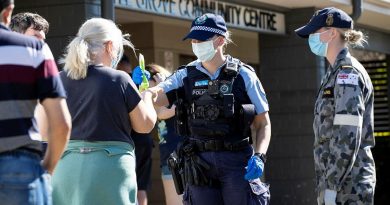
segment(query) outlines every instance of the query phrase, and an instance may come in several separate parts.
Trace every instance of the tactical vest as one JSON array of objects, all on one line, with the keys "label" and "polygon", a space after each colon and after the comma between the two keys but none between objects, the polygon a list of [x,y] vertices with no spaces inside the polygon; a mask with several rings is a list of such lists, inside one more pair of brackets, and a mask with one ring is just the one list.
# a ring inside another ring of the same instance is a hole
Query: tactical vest
[{"label": "tactical vest", "polygon": [[[239,70],[244,65],[254,72],[253,68],[242,63],[236,59],[229,57],[227,62],[222,69],[217,79],[213,80],[206,74],[196,69],[196,66],[186,66],[187,72],[187,77],[183,79],[184,96],[179,96],[179,98],[184,99],[184,107],[186,114],[189,135],[194,137],[198,136],[203,137],[219,138],[221,137],[235,139],[242,139],[250,136],[250,128],[243,123],[252,124],[243,121],[243,114],[242,107],[247,107],[248,104],[252,104],[246,90],[243,78],[239,74]],[[252,105],[252,112],[254,117],[254,106]]]}]

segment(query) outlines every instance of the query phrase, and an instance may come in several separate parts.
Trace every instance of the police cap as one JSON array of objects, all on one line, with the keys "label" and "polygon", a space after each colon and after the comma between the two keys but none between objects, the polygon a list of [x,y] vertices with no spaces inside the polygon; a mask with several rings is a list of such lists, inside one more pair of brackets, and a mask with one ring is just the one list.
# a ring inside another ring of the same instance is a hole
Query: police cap
[{"label": "police cap", "polygon": [[333,7],[329,7],[316,11],[311,19],[306,25],[299,28],[295,30],[296,34],[301,37],[304,38],[308,38],[308,36],[323,27],[331,27],[342,28],[353,29],[353,20],[348,14],[341,10]]},{"label": "police cap", "polygon": [[183,40],[190,39],[195,39],[201,41],[205,41],[209,39],[215,35],[218,35],[226,37],[226,34],[227,30],[225,21],[222,16],[210,13],[206,13],[201,16],[198,17],[193,20],[190,31],[183,39]]}]

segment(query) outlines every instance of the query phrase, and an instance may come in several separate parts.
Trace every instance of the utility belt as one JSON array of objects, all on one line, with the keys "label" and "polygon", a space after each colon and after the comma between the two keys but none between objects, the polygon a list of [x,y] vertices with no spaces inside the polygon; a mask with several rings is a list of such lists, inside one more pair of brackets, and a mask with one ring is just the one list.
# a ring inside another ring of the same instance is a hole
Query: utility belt
[{"label": "utility belt", "polygon": [[216,152],[221,151],[240,151],[248,147],[249,145],[249,138],[246,138],[238,142],[234,142],[234,143],[222,140],[213,140],[215,139],[209,140],[199,140],[193,139],[189,140],[195,145],[197,151],[202,152],[212,151]]},{"label": "utility belt", "polygon": [[214,151],[239,151],[245,149],[249,144],[249,140],[247,137],[246,139],[233,143],[221,140],[206,140],[188,139],[183,142],[179,144],[177,150],[173,152],[167,160],[168,166],[172,174],[173,179],[176,191],[179,195],[184,192],[184,188],[186,184],[199,186],[203,186],[216,187],[220,186],[220,182],[217,180],[209,178],[206,173],[211,169],[210,165],[200,157],[198,155],[199,152]]}]

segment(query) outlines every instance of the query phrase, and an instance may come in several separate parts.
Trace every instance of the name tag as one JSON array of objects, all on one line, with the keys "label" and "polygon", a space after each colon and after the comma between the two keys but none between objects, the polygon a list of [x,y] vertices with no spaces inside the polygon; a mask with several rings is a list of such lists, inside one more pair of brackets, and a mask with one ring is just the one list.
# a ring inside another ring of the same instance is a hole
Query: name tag
[{"label": "name tag", "polygon": [[201,81],[196,81],[195,83],[195,87],[206,86],[208,86],[208,80],[199,80]]},{"label": "name tag", "polygon": [[322,95],[322,98],[333,98],[334,96],[334,88],[332,87],[327,87],[329,88],[325,88]]}]

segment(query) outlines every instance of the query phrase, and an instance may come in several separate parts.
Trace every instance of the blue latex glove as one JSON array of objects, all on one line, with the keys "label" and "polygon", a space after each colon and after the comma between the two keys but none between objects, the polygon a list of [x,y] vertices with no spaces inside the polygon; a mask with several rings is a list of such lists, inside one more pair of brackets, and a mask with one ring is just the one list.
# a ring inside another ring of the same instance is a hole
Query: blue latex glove
[{"label": "blue latex glove", "polygon": [[[140,85],[142,82],[142,77],[143,73],[140,67],[138,66],[134,68],[132,74],[132,79],[136,85]],[[150,73],[146,70],[145,69],[145,74],[148,80],[150,79]]]},{"label": "blue latex glove", "polygon": [[264,167],[264,163],[258,156],[254,155],[249,159],[248,164],[247,168],[246,166],[247,171],[245,175],[245,179],[248,180],[252,180],[258,178],[260,178],[262,175]]}]

